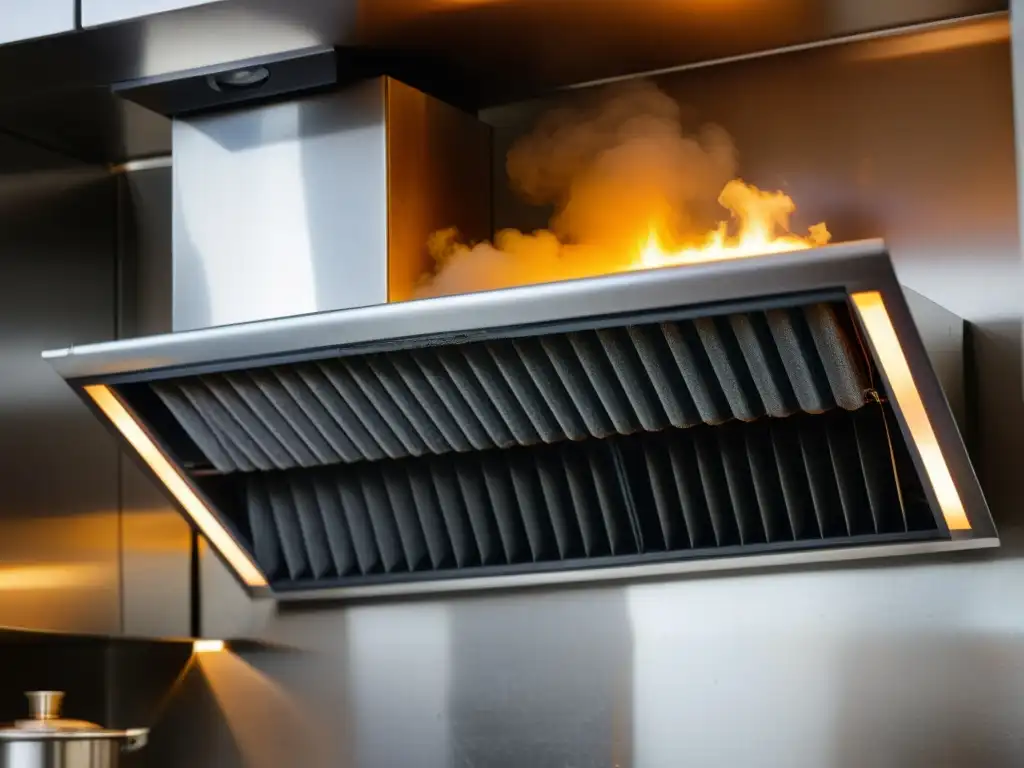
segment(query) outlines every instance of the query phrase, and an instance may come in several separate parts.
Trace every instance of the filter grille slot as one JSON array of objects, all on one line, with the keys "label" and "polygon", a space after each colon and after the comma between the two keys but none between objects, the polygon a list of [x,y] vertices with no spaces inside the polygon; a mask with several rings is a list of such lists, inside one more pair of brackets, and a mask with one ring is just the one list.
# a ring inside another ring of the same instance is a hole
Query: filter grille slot
[{"label": "filter grille slot", "polygon": [[[823,304],[698,319],[391,351],[227,373],[214,373],[151,383],[151,388],[216,470],[224,473],[281,470],[574,441],[711,424],[863,407],[868,386],[862,350],[846,331],[844,303]],[[732,484],[733,493],[755,493],[755,489]],[[731,537],[734,531],[715,528],[720,536]],[[709,502],[714,509],[720,502],[716,495]]]},{"label": "filter grille slot", "polygon": [[[684,429],[538,447],[273,472],[240,476],[256,560],[274,584],[319,584],[382,575],[408,580],[441,574],[466,575],[504,567],[577,567],[659,556],[713,556],[724,548],[746,550],[811,542],[834,543],[859,536],[935,530],[934,518],[919,511],[928,505],[907,457],[898,450],[896,468],[888,451],[883,407],[861,410]],[[912,505],[914,513],[906,516],[903,504]]]}]

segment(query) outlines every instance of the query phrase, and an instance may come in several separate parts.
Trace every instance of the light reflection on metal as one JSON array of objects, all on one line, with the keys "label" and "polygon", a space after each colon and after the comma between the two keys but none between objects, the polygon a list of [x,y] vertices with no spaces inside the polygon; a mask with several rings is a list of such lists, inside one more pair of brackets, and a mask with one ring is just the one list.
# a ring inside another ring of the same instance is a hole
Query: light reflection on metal
[{"label": "light reflection on metal", "polygon": [[225,650],[225,644],[223,640],[210,639],[194,640],[193,647],[193,652],[198,654],[209,653],[218,653]]},{"label": "light reflection on metal", "polygon": [[109,578],[109,568],[103,564],[22,564],[0,567],[0,592],[19,591],[92,588],[105,585]]},{"label": "light reflection on metal", "polygon": [[966,531],[972,528],[918,390],[881,295],[878,291],[866,291],[852,294],[852,299],[877,355],[879,363],[887,378],[897,405],[902,414],[948,527],[952,531]]},{"label": "light reflection on metal", "polygon": [[925,55],[933,55],[974,46],[1002,43],[1010,39],[1010,22],[1005,16],[1000,14],[985,16],[917,34],[906,34],[884,37],[868,41],[860,46],[853,47],[841,52],[841,56],[850,63],[904,58]]},{"label": "light reflection on metal", "polygon": [[309,707],[304,697],[284,687],[276,680],[234,652],[196,656],[197,666],[203,675],[245,764],[257,768],[288,765],[316,768],[338,765],[340,761],[331,758],[333,731],[318,711]]},{"label": "light reflection on metal", "polygon": [[89,385],[83,389],[136,451],[190,517],[202,533],[222,555],[246,585],[253,587],[263,587],[267,585],[266,579],[245,552],[211,512],[128,411],[114,393],[106,385]]}]

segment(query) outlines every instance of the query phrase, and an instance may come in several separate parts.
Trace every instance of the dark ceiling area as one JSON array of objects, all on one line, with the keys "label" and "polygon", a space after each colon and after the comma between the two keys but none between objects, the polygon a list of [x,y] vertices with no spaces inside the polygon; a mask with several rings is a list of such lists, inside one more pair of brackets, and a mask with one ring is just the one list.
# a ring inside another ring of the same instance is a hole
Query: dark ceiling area
[{"label": "dark ceiling area", "polygon": [[391,75],[469,110],[534,96],[573,84],[746,55],[923,23],[1006,10],[1004,0],[903,0],[884,2],[857,0],[574,0],[225,0],[188,9],[0,47],[0,129],[89,162],[114,162],[166,153],[171,148],[168,120],[110,94],[111,84],[321,45],[335,46],[340,69]]}]

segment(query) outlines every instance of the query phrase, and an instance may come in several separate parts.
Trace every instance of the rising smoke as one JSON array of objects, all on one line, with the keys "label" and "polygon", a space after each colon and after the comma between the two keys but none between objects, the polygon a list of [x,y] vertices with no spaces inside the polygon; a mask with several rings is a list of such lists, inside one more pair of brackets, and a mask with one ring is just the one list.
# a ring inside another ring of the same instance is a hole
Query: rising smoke
[{"label": "rising smoke", "polygon": [[[436,269],[422,280],[414,295],[420,298],[596,275],[628,269],[634,265],[638,246],[653,227],[671,243],[698,242],[724,213],[718,198],[737,171],[737,152],[729,135],[717,125],[706,125],[691,133],[683,128],[679,104],[651,83],[635,82],[611,87],[586,104],[549,111],[530,133],[519,139],[507,154],[506,170],[513,190],[529,203],[553,207],[550,229],[527,233],[509,229],[497,232],[494,242],[462,243],[454,229],[436,231],[427,244]],[[773,219],[785,232],[790,208]]]}]

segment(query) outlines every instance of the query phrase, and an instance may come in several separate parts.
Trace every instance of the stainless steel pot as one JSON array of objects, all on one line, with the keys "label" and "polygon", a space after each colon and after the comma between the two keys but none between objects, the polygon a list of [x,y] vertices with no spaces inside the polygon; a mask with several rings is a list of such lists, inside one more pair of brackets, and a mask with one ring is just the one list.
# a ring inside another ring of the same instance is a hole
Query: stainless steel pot
[{"label": "stainless steel pot", "polygon": [[0,728],[0,768],[117,768],[121,751],[133,751],[144,746],[148,736],[148,728],[120,730],[108,729],[94,723],[60,718],[60,707],[65,693],[54,691],[35,691],[26,693],[29,700],[30,718],[18,721]]}]

